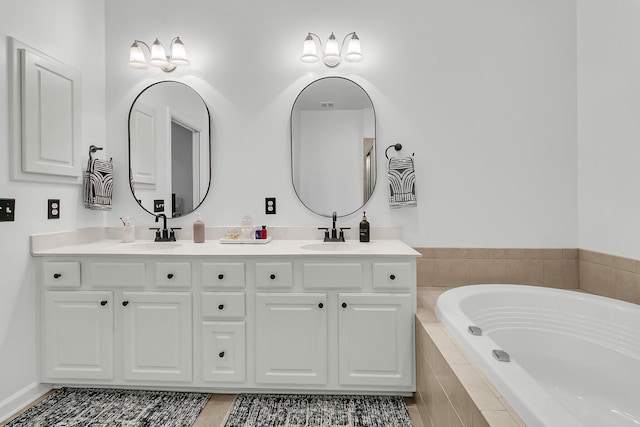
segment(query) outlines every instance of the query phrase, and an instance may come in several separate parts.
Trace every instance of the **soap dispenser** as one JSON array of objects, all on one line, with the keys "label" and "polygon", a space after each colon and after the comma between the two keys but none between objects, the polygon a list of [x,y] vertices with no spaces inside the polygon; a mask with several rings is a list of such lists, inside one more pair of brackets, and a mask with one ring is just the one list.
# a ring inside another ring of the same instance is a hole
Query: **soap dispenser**
[{"label": "soap dispenser", "polygon": [[194,243],[203,243],[205,240],[205,228],[204,224],[201,220],[201,216],[197,211],[196,214],[196,219],[193,225],[193,239]]},{"label": "soap dispenser", "polygon": [[367,212],[363,212],[363,217],[361,223],[360,221],[359,230],[359,238],[360,242],[369,242],[370,240],[370,226],[368,220],[367,222],[366,213]]}]

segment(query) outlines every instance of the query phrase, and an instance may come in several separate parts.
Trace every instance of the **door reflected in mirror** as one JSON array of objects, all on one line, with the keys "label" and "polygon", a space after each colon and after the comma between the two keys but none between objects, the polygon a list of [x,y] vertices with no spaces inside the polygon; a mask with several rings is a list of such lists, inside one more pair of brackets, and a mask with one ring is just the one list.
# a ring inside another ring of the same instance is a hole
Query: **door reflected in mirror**
[{"label": "door reflected in mirror", "polygon": [[203,202],[209,190],[211,173],[210,140],[210,116],[208,108],[198,93],[190,87],[182,83],[170,81],[163,81],[149,86],[139,94],[133,103],[129,115],[129,153],[130,181],[132,193],[142,208],[153,214],[165,213],[168,218],[175,218],[192,212]]},{"label": "door reflected in mirror", "polygon": [[304,88],[295,100],[291,114],[291,162],[293,186],[300,201],[310,210],[320,215],[330,217],[334,211],[341,217],[354,213],[366,204],[374,190],[377,176],[376,145],[375,140],[376,123],[375,112],[371,99],[363,88],[351,80],[340,77],[326,77],[315,81]]}]

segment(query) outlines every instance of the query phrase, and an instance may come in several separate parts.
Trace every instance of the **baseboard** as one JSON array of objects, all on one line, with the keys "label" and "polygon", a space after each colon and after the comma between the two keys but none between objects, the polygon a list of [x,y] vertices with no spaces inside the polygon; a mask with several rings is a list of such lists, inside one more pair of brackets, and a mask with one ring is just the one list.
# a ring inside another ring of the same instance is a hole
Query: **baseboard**
[{"label": "baseboard", "polygon": [[52,389],[51,385],[47,384],[35,383],[35,382],[18,391],[4,400],[0,401],[0,423],[4,421],[33,402]]}]

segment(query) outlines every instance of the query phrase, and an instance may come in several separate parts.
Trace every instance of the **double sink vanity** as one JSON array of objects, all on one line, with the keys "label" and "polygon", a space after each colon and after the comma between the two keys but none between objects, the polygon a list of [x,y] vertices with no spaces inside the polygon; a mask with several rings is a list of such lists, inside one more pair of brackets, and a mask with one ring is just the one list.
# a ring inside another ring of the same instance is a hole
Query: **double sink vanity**
[{"label": "double sink vanity", "polygon": [[415,391],[414,322],[416,303],[416,251],[397,239],[377,240],[365,244],[355,241],[323,243],[319,240],[275,239],[267,244],[223,244],[215,239],[197,245],[189,241],[121,243],[109,229],[89,229],[32,237],[32,254],[36,260],[39,303],[39,381],[62,385],[228,391],[306,391],[334,393],[410,393]]}]

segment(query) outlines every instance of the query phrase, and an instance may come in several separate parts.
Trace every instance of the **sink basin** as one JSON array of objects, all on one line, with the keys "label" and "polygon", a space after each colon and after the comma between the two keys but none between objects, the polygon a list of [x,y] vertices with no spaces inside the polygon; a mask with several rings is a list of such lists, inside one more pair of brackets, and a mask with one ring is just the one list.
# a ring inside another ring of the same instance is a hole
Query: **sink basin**
[{"label": "sink basin", "polygon": [[138,250],[142,251],[147,250],[164,250],[173,249],[182,246],[182,243],[172,242],[140,242],[138,243],[122,243],[115,246],[114,245],[114,249]]},{"label": "sink basin", "polygon": [[328,252],[351,251],[355,251],[362,247],[360,245],[352,243],[338,242],[323,242],[319,243],[308,244],[300,246],[301,249],[312,251],[318,251],[322,252],[324,251]]}]

